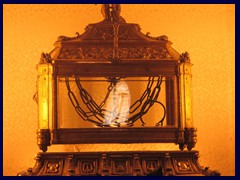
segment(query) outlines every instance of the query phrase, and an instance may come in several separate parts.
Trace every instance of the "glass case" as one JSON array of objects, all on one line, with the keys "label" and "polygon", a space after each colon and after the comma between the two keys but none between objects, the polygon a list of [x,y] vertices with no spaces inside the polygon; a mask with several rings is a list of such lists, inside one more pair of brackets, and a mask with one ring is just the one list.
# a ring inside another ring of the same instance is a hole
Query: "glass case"
[{"label": "glass case", "polygon": [[37,67],[38,71],[37,92],[35,98],[38,103],[39,115],[38,142],[39,147],[45,152],[48,146],[55,144],[104,143],[172,143],[179,144],[180,149],[188,148],[189,150],[193,148],[196,142],[196,130],[193,125],[192,114],[191,81],[191,65],[188,52],[180,54],[172,48],[167,36],[152,37],[141,32],[138,24],[126,23],[122,17],[117,20],[111,20],[105,19],[97,24],[89,24],[83,34],[77,33],[77,37],[70,37],[60,36],[55,43],[55,48],[49,53],[42,53],[41,59]]},{"label": "glass case", "polygon": [[[166,84],[169,83],[169,79],[166,83],[166,77],[128,77],[124,78],[118,77],[98,77],[94,78],[78,77],[58,77],[58,112],[59,128],[86,128],[119,127],[137,127],[176,126],[171,121],[171,114],[166,114],[167,110],[172,107],[166,107]],[[169,99],[173,99],[169,93]]]}]

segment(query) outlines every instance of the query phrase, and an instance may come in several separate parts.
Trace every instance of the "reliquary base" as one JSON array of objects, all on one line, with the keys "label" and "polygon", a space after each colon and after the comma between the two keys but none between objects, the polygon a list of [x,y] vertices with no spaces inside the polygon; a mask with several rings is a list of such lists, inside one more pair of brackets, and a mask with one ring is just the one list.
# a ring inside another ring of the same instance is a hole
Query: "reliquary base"
[{"label": "reliquary base", "polygon": [[36,163],[34,167],[22,172],[18,173],[18,176],[218,176],[221,174],[217,171],[213,171],[206,167],[200,166],[198,161],[199,155],[198,151],[135,151],[133,152],[88,152],[46,153],[38,153],[35,159]]}]

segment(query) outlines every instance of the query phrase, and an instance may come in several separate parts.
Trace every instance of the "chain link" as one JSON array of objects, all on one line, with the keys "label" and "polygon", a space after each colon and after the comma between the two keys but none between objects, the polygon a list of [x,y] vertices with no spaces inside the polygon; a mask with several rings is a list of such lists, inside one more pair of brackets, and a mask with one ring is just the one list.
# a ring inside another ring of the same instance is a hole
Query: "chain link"
[{"label": "chain link", "polygon": [[[153,76],[152,80],[150,77],[149,80],[147,87],[145,91],[139,100],[138,99],[135,103],[138,102],[139,104],[132,112],[136,111],[141,105],[146,96],[147,98],[147,99],[143,104],[141,108],[140,112],[139,112],[133,116],[129,118],[129,120],[133,125],[140,117],[141,122],[143,127],[145,123],[142,118],[149,110],[154,104],[155,103],[159,103],[163,108],[164,113],[162,119],[156,124],[159,125],[164,119],[166,114],[166,110],[164,105],[161,102],[157,101],[161,89],[162,79],[163,79],[162,77],[158,77],[156,86],[154,88],[152,92],[151,91],[152,85],[153,87],[154,78]],[[132,108],[134,104],[131,106]]]},{"label": "chain link", "polygon": [[[75,109],[75,110],[80,117],[85,121],[88,121],[93,123],[99,126],[101,126],[101,123],[98,122],[89,118],[92,116],[89,116],[87,112],[86,112],[81,108],[77,99],[75,95],[71,90],[68,77],[65,77],[66,84],[68,91],[68,95],[71,102]],[[87,95],[91,96],[88,93],[87,93],[88,95],[87,94],[86,97],[89,96]],[[76,84],[79,85],[81,86],[81,84]],[[101,119],[100,122],[102,122]]]},{"label": "chain link", "polygon": [[[130,113],[134,113],[142,104],[143,101],[147,96],[148,98],[151,91],[151,89],[153,85],[154,81],[154,77],[149,77],[148,82],[147,88],[146,89],[143,93],[139,100],[137,100],[132,104],[134,105],[131,105],[130,109]],[[135,108],[133,107],[136,106]],[[137,103],[137,107],[136,105]],[[134,110],[131,110],[132,109]]]},{"label": "chain link", "polygon": [[[105,104],[113,88],[113,83],[111,82],[107,89],[108,89],[108,90],[104,99],[100,104],[100,106],[99,104],[100,110]],[[102,112],[102,111],[101,110],[101,112]]]}]

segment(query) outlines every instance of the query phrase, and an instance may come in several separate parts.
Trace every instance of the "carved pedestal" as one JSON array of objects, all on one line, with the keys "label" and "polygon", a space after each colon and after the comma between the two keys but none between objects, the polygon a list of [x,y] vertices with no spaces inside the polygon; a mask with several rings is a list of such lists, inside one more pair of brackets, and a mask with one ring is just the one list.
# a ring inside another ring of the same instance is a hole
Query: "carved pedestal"
[{"label": "carved pedestal", "polygon": [[18,173],[18,176],[218,176],[221,174],[217,171],[212,171],[199,165],[198,160],[198,151],[152,151],[140,152],[134,151],[136,152],[82,152],[74,153],[70,152],[66,153],[38,153],[36,158],[36,163],[34,167],[22,172]]}]

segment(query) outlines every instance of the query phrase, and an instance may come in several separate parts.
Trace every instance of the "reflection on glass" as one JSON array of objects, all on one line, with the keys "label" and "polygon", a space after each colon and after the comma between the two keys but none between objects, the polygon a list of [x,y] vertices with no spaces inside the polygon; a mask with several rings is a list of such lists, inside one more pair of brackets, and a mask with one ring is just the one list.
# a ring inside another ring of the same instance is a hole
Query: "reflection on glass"
[{"label": "reflection on glass", "polygon": [[109,96],[106,107],[106,113],[104,117],[103,127],[104,126],[120,126],[128,124],[127,122],[129,114],[130,106],[130,94],[128,86],[125,81],[120,81],[115,84],[114,83],[113,90]]},{"label": "reflection on glass", "polygon": [[126,78],[114,77],[89,78],[79,77],[58,77],[58,128],[77,128],[110,127],[140,127],[145,126],[149,127],[156,126],[166,126],[168,117],[166,103],[166,77],[130,77]]}]

